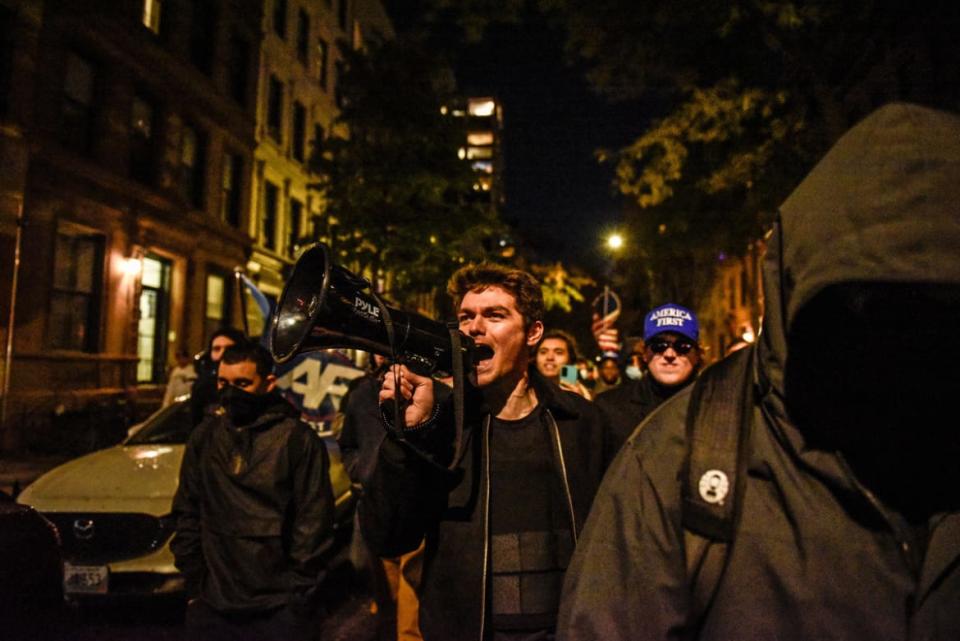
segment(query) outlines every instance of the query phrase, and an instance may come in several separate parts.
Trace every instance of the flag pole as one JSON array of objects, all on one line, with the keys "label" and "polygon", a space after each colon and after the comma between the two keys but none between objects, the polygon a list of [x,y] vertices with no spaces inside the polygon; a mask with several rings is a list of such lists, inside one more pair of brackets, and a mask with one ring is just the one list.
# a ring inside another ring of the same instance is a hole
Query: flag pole
[{"label": "flag pole", "polygon": [[[25,223],[23,201],[21,196],[17,201],[17,212],[14,255],[10,299],[8,323],[7,327],[3,375],[2,398],[0,402],[0,425],[5,433],[7,426],[7,414],[14,340],[16,303],[19,274],[23,228]],[[0,450],[2,450],[2,441],[0,441]]]}]

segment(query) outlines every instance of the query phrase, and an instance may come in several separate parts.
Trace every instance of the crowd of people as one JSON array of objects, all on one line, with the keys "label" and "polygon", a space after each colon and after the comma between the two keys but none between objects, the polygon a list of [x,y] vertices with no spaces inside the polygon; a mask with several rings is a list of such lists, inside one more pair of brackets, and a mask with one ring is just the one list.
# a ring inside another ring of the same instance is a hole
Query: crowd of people
[{"label": "crowd of people", "polygon": [[[624,341],[622,355],[604,354],[593,378],[573,338],[545,325],[541,286],[530,273],[489,263],[465,266],[447,285],[462,334],[492,353],[468,373],[463,401],[441,380],[379,357],[343,400],[340,446],[358,497],[356,549],[374,582],[383,639],[506,641],[656,639],[960,639],[960,438],[945,411],[960,382],[955,362],[960,306],[960,119],[950,114],[901,103],[880,109],[845,135],[784,203],[770,236],[763,271],[765,313],[759,341],[704,370],[697,315],[682,305],[666,301],[645,313],[637,339]],[[325,539],[332,513],[328,454],[319,439],[276,394],[270,358],[244,336],[214,335],[192,401],[203,415],[187,446],[175,506],[177,533],[172,546],[189,591],[188,628],[199,638],[320,638],[322,605],[317,602]],[[597,337],[611,328],[600,318],[592,329]]]}]

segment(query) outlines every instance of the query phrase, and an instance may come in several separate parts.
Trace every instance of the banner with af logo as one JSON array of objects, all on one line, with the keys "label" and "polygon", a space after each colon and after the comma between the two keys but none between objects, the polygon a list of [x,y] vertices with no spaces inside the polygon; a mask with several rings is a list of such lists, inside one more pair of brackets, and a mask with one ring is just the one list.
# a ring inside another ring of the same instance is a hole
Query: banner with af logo
[{"label": "banner with af logo", "polygon": [[340,403],[348,388],[350,381],[364,374],[363,370],[355,366],[347,356],[337,350],[330,350],[301,354],[290,361],[277,367],[278,387],[284,397],[302,412],[304,420],[312,423],[325,424],[320,428],[325,430],[337,413]]}]

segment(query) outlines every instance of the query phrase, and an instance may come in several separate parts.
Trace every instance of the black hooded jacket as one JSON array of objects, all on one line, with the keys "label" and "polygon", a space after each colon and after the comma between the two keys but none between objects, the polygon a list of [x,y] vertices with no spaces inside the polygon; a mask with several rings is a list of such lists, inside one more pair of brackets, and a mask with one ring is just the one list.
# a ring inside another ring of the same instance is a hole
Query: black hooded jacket
[{"label": "black hooded jacket", "polygon": [[[960,639],[960,524],[956,483],[923,484],[922,460],[886,465],[881,484],[856,463],[858,453],[873,451],[886,462],[898,456],[863,416],[872,408],[862,407],[847,423],[829,419],[836,406],[820,404],[800,428],[793,413],[797,391],[813,384],[799,364],[818,351],[808,342],[804,351],[793,351],[803,318],[835,286],[875,284],[912,291],[926,284],[960,288],[960,118],[911,105],[891,105],[876,112],[845,135],[781,207],[781,223],[769,240],[764,272],[766,314],[754,363],[755,391],[746,482],[740,498],[742,511],[715,597],[705,613],[693,611],[681,520],[681,472],[687,450],[685,427],[689,390],[668,401],[633,434],[607,473],[566,577],[558,629],[559,639],[616,641],[628,639],[777,640],[844,639],[849,640]],[[894,358],[924,342],[925,329],[937,320],[924,317],[925,309],[903,306],[889,311],[898,318],[873,318],[876,323],[899,322],[904,329],[886,345],[856,345],[870,320],[849,329],[840,314],[822,340],[844,337],[834,344]],[[929,432],[931,413],[917,406],[917,419],[896,426],[905,444]],[[897,486],[922,503],[937,498],[922,520],[882,489]],[[839,401],[872,373],[862,370],[837,384]],[[956,355],[956,328],[937,346]],[[937,410],[945,428],[956,430],[945,404]],[[951,458],[957,450],[955,434],[940,442]],[[929,466],[945,458],[940,451],[928,448]],[[956,380],[956,362],[938,371]],[[939,471],[956,476],[956,458]],[[832,438],[823,438],[823,425],[831,424]],[[880,387],[896,399],[896,386]],[[909,414],[910,397],[899,399]],[[846,371],[864,364],[844,362]]]},{"label": "black hooded jacket", "polygon": [[[459,465],[451,472],[445,464],[452,459],[452,420],[441,413],[436,429],[424,435],[409,435],[405,442],[389,435],[380,447],[378,460],[359,509],[365,539],[380,556],[395,556],[414,549],[426,538],[426,552],[420,606],[420,627],[427,641],[453,641],[482,639],[488,634],[486,606],[489,602],[489,576],[485,560],[489,558],[489,538],[485,535],[489,510],[489,481],[486,473],[490,417],[472,397],[465,413],[465,449]],[[608,426],[596,407],[576,394],[563,391],[531,369],[531,381],[544,414],[553,448],[554,466],[568,493],[571,523],[577,533],[581,528],[604,471],[610,445]]]},{"label": "black hooded jacket", "polygon": [[170,546],[185,577],[188,595],[201,598],[219,612],[267,612],[287,605],[304,613],[313,605],[323,570],[323,556],[330,543],[334,514],[334,502],[329,474],[330,464],[326,447],[318,435],[298,418],[296,410],[277,394],[271,394],[272,401],[260,417],[245,427],[234,427],[221,409],[208,416],[190,435],[181,468],[180,482],[173,506],[178,528]]}]

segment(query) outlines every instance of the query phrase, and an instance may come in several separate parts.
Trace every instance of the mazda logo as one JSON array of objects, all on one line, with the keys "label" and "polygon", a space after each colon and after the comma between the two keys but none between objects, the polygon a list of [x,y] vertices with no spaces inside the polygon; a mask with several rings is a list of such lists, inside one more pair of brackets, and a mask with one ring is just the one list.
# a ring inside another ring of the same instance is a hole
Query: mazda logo
[{"label": "mazda logo", "polygon": [[93,538],[95,533],[95,525],[93,519],[76,519],[73,523],[73,532],[77,539],[82,540],[89,540]]}]

